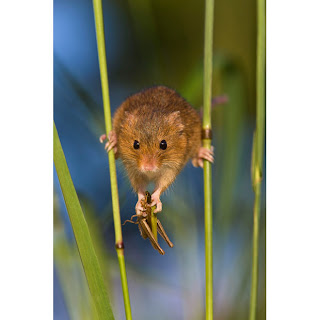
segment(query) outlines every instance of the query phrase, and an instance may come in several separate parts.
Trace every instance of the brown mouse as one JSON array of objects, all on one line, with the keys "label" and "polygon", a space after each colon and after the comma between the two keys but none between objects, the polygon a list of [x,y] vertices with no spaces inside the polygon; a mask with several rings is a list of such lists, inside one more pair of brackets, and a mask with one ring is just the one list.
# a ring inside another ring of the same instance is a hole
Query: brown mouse
[{"label": "brown mouse", "polygon": [[[157,206],[155,212],[161,212],[162,204],[159,196],[172,184],[176,177],[190,159],[195,167],[203,167],[203,158],[213,163],[213,147],[209,150],[202,147],[201,136],[201,121],[200,116],[185,99],[172,89],[162,86],[157,86],[142,91],[127,98],[116,111],[113,118],[113,129],[108,136],[108,141],[105,147],[108,152],[113,148],[116,158],[122,159],[124,165],[133,188],[138,195],[138,201],[136,205],[136,213],[141,215],[144,210],[140,202],[144,198],[147,185],[151,182],[155,182],[155,189],[152,195],[152,204]],[[106,135],[100,136],[100,142],[106,139]]]}]

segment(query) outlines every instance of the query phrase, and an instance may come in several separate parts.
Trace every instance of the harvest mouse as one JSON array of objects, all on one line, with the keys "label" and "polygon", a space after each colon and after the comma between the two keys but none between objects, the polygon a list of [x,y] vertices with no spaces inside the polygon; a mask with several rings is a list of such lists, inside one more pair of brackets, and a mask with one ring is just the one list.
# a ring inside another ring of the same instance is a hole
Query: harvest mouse
[{"label": "harvest mouse", "polygon": [[[113,148],[116,158],[122,159],[124,165],[133,188],[138,195],[138,201],[135,208],[138,215],[145,211],[141,204],[141,200],[145,197],[145,191],[148,184],[154,181],[155,189],[152,195],[152,205],[156,205],[156,212],[161,212],[162,204],[159,196],[172,184],[176,177],[190,159],[194,167],[203,167],[203,159],[213,162],[213,146],[210,151],[202,146],[201,137],[201,121],[200,116],[192,106],[174,90],[163,86],[155,86],[133,95],[126,99],[115,112],[113,119],[113,129],[109,134],[105,147],[108,152]],[[106,135],[101,135],[100,142],[106,140]]]}]

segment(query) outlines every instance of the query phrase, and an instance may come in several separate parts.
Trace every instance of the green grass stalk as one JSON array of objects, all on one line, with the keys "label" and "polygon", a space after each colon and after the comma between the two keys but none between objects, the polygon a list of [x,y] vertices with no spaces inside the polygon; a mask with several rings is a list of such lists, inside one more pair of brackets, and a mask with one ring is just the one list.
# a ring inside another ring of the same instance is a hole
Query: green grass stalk
[{"label": "green grass stalk", "polygon": [[54,123],[54,162],[66,206],[78,248],[81,260],[91,294],[99,319],[103,319],[107,320],[114,319],[109,299],[104,284],[101,270],[94,248],[86,220],[82,211],[78,197],[72,181],[57,131]]},{"label": "green grass stalk", "polygon": [[[206,320],[213,320],[213,229],[212,206],[212,167],[211,163],[205,160],[204,163],[204,211],[205,219],[204,217],[205,229],[205,254],[206,276]],[[204,107],[203,114],[203,130],[211,133],[211,111],[212,89],[212,67],[213,45],[213,29],[214,7],[214,0],[206,0],[205,11],[204,60],[204,80],[203,103]],[[211,145],[211,139],[208,135],[203,141],[203,146],[210,149]]]},{"label": "green grass stalk", "polygon": [[[115,158],[113,150],[108,153],[109,162],[110,180],[112,197],[113,215],[115,234],[116,249],[119,263],[122,286],[126,318],[128,320],[132,319],[129,294],[125,264],[123,239],[122,234],[120,213],[118,192],[116,171]],[[105,46],[104,26],[103,17],[102,0],[93,0],[97,43],[100,71],[101,83],[103,99],[106,132],[107,136],[112,129],[111,110],[110,105],[108,80],[107,71],[107,64]]]},{"label": "green grass stalk", "polygon": [[264,152],[265,130],[265,27],[265,0],[257,0],[257,52],[256,75],[256,89],[257,94],[256,98],[257,102],[256,119],[256,130],[254,135],[254,139],[252,157],[252,167],[251,171],[253,188],[255,195],[253,215],[253,235],[252,258],[252,273],[251,286],[250,309],[250,313],[249,320],[256,320],[257,299],[258,289],[258,268],[259,246],[259,225],[260,215],[261,189],[263,158]]}]

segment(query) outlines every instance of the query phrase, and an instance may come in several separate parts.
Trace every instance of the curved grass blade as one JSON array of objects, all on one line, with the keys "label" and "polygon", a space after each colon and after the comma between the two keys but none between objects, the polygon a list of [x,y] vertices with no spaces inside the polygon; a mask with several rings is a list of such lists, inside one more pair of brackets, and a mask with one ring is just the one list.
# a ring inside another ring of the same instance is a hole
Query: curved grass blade
[{"label": "curved grass blade", "polygon": [[57,131],[55,124],[54,125],[54,162],[64,199],[75,237],[80,256],[87,280],[90,291],[99,319],[104,319],[109,320],[114,318],[109,299],[103,281],[103,279],[100,267],[93,245],[89,230],[75,189],[72,181]]}]

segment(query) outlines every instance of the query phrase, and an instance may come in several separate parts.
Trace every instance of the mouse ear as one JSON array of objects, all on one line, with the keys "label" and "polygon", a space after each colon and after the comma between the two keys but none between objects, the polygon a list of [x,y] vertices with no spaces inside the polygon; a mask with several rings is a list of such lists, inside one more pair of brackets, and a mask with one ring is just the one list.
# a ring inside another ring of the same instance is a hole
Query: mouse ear
[{"label": "mouse ear", "polygon": [[168,119],[169,122],[174,124],[179,132],[182,132],[184,128],[184,126],[181,121],[180,112],[181,111],[176,111],[169,114]]},{"label": "mouse ear", "polygon": [[170,121],[174,121],[173,122],[179,119],[180,119],[180,111],[177,111],[170,113],[168,117],[169,122]]},{"label": "mouse ear", "polygon": [[134,124],[134,122],[135,116],[131,113],[127,111],[126,110],[124,114],[126,122],[129,123],[130,126],[133,126]]}]

